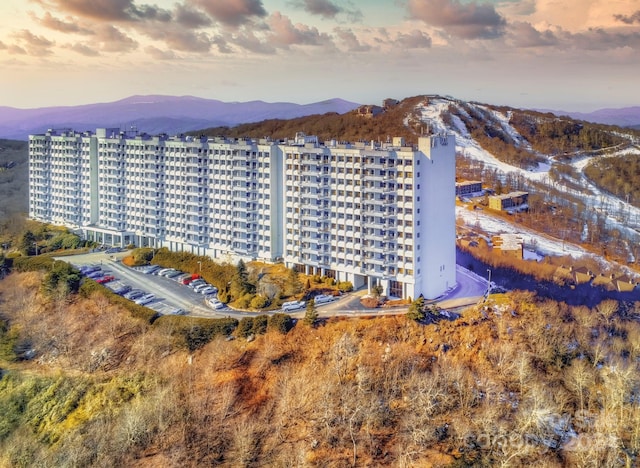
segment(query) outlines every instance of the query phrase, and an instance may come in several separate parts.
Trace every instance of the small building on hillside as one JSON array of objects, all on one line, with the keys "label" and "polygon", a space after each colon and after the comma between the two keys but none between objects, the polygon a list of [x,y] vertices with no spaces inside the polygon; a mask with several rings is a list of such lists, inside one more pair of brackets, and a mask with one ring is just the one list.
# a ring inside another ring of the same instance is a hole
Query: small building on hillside
[{"label": "small building on hillside", "polygon": [[355,111],[358,116],[366,118],[371,118],[382,113],[384,109],[380,106],[374,105],[363,105],[359,107]]},{"label": "small building on hillside", "polygon": [[494,251],[499,251],[503,255],[513,257],[519,259],[523,259],[523,239],[516,234],[507,233],[491,237]]},{"label": "small building on hillside", "polygon": [[474,194],[482,192],[482,183],[479,181],[464,181],[460,182],[456,182],[456,196],[462,196]]},{"label": "small building on hillside", "polygon": [[591,282],[595,276],[593,272],[584,266],[575,268],[572,266],[566,266],[562,265],[557,269],[556,273],[556,277],[564,278],[568,280],[572,283],[577,285]]},{"label": "small building on hillside", "polygon": [[513,208],[517,208],[528,203],[528,192],[516,191],[505,194],[499,195],[494,195],[489,197],[489,208],[499,211],[508,210]]},{"label": "small building on hillside", "polygon": [[611,279],[617,291],[622,292],[632,292],[638,283],[638,282],[632,278],[626,275],[619,276],[615,276]]},{"label": "small building on hillside", "polygon": [[382,107],[385,109],[387,109],[395,106],[399,104],[399,101],[395,99],[391,98],[387,98],[382,101]]}]

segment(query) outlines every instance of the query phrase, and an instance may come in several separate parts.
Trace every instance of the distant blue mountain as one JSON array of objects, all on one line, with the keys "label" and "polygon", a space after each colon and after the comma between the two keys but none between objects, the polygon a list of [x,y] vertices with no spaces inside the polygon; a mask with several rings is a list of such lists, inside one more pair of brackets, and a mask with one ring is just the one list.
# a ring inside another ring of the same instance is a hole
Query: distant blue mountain
[{"label": "distant blue mountain", "polygon": [[333,99],[304,105],[285,102],[270,103],[261,101],[237,102],[226,102],[189,96],[176,97],[172,96],[149,95],[147,96],[133,96],[115,102],[63,107],[51,107],[31,109],[21,109],[0,106],[0,138],[26,140],[29,134],[41,133],[50,128],[63,128],[67,127],[82,131],[93,130],[97,127],[118,127],[124,130],[135,126],[139,131],[155,134],[161,133],[174,134],[211,127],[224,125],[229,126],[275,118],[287,119],[315,114],[323,114],[329,112],[345,113],[360,105],[340,99]]},{"label": "distant blue mountain", "polygon": [[640,127],[640,106],[632,106],[634,107],[616,108],[606,108],[587,113],[551,110],[543,110],[546,112],[551,112],[556,115],[561,116],[568,116],[574,119],[610,125],[616,125],[622,127],[631,127],[636,128]]}]

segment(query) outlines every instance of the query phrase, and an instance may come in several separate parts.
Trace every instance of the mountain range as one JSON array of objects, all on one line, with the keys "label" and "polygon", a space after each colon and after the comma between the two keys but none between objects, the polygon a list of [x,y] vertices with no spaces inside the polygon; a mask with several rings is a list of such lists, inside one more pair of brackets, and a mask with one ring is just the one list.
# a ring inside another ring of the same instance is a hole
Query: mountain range
[{"label": "mountain range", "polygon": [[307,104],[298,104],[286,102],[269,103],[264,101],[230,102],[186,96],[177,97],[173,96],[147,95],[145,96],[133,96],[114,102],[74,106],[22,109],[0,106],[0,138],[26,140],[29,134],[41,133],[50,128],[72,128],[79,131],[93,130],[97,127],[118,127],[122,129],[136,128],[141,131],[151,134],[167,133],[176,134],[214,126],[233,126],[240,123],[253,122],[277,118],[285,119],[315,114],[322,114],[330,112],[344,113],[356,108],[359,104],[339,99],[333,99]]},{"label": "mountain range", "polygon": [[[231,102],[187,96],[137,95],[113,102],[83,105],[26,109],[0,106],[0,138],[20,140],[27,140],[29,134],[42,133],[51,128],[72,128],[76,130],[93,130],[97,127],[117,127],[124,130],[132,127],[150,134],[177,134],[213,127],[231,127],[239,124],[257,122],[269,119],[289,119],[316,114],[335,113],[342,114],[354,109],[360,104],[337,98],[308,104],[299,104],[287,102],[267,102],[261,101]],[[640,106],[617,109],[603,109],[588,113],[546,110],[557,115],[566,115],[576,119],[612,125],[636,127],[640,125]]]}]

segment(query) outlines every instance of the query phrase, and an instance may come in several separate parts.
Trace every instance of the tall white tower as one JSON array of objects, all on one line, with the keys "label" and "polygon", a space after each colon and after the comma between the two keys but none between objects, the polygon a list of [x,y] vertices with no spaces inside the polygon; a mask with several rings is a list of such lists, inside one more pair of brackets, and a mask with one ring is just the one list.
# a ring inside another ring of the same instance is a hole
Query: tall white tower
[{"label": "tall white tower", "polygon": [[455,137],[451,135],[436,136],[419,138],[414,172],[415,192],[414,196],[416,249],[414,253],[416,261],[415,282],[415,296],[422,294],[425,298],[434,299],[456,285],[455,212]]}]

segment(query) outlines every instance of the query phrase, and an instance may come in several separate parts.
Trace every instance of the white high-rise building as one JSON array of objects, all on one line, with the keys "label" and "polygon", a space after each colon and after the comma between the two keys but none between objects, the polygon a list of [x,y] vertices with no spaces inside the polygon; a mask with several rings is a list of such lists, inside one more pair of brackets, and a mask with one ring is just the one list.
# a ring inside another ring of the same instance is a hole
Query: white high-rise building
[{"label": "white high-rise building", "polygon": [[97,129],[95,133],[60,130],[30,136],[30,218],[64,225],[81,232],[84,237],[106,244],[166,247],[228,261],[239,258],[278,261],[305,273],[332,277],[339,281],[351,281],[355,287],[380,285],[389,296],[435,298],[455,285],[455,145],[454,136],[421,137],[416,148],[395,137],[391,143],[348,144],[332,141],[322,145],[317,138],[300,134],[290,141],[153,136],[111,129]]}]

